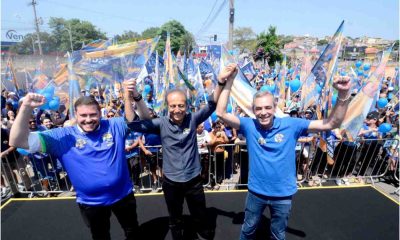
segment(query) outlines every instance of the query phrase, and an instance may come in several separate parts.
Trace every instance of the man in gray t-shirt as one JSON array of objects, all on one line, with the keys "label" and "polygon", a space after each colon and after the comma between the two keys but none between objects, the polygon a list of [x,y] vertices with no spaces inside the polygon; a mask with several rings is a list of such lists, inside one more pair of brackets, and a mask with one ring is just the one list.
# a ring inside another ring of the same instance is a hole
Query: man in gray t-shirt
[{"label": "man in gray t-shirt", "polygon": [[208,118],[215,110],[219,96],[227,79],[233,77],[236,70],[236,65],[232,64],[224,68],[219,75],[218,80],[218,85],[213,94],[208,100],[208,105],[199,111],[194,113],[187,112],[186,95],[184,91],[177,89],[170,90],[166,95],[166,99],[168,110],[168,116],[164,116],[156,119],[135,121],[129,123],[128,125],[131,130],[137,132],[141,132],[154,133],[160,135],[162,144],[163,158],[163,182],[162,186],[169,213],[169,223],[172,234],[174,240],[179,239],[183,239],[183,221],[182,212],[184,199],[186,198],[189,210],[197,227],[198,233],[203,237],[208,239],[212,238],[213,234],[206,224],[206,210],[205,197],[200,174],[201,168],[197,143],[196,132],[197,126]]}]

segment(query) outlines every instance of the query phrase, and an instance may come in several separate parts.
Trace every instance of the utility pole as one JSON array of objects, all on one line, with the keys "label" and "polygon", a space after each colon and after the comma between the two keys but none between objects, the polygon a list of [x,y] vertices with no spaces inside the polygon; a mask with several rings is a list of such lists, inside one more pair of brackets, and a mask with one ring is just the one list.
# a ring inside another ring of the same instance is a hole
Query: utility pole
[{"label": "utility pole", "polygon": [[228,46],[228,50],[232,50],[233,48],[233,33],[234,25],[233,27],[234,21],[234,0],[230,0],[229,17],[229,37]]},{"label": "utility pole", "polygon": [[37,17],[35,5],[38,3],[34,0],[32,0],[32,1],[31,5],[33,6],[34,16],[35,23],[37,36],[39,49],[39,54],[42,55],[43,55],[42,50],[41,42],[40,38],[39,23]]},{"label": "utility pole", "polygon": [[33,37],[33,35],[30,35],[32,41],[33,53],[35,56],[36,52],[35,45],[35,41]]},{"label": "utility pole", "polygon": [[68,23],[69,28],[68,28],[64,26],[64,29],[68,32],[69,36],[70,43],[71,53],[73,52],[72,36],[72,30],[71,25],[72,24]]}]

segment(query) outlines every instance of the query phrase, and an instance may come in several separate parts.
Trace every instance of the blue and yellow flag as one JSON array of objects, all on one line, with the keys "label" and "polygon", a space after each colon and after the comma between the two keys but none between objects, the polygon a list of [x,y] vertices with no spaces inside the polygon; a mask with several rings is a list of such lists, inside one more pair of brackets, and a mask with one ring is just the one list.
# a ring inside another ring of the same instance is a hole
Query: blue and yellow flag
[{"label": "blue and yellow flag", "polygon": [[317,103],[320,96],[320,92],[318,84],[322,90],[329,82],[332,77],[334,69],[336,64],[339,51],[342,39],[342,35],[344,22],[343,20],[339,27],[329,43],[315,64],[310,73],[305,81],[302,86],[301,105],[304,110],[313,105]]},{"label": "blue and yellow flag", "polygon": [[[5,71],[5,80],[8,81],[14,85],[16,91],[18,92],[19,87],[18,86],[16,77],[14,68],[12,62],[11,58],[9,58],[7,62],[7,63]],[[13,89],[7,89],[10,90],[15,90]]]},{"label": "blue and yellow flag", "polygon": [[68,94],[69,100],[69,110],[70,118],[73,119],[75,118],[75,113],[74,104],[77,99],[81,96],[80,93],[80,87],[78,81],[78,79],[73,69],[73,64],[71,56],[68,52],[67,54],[68,58],[68,78],[69,90]]},{"label": "blue and yellow flag", "polygon": [[278,102],[278,107],[282,109],[285,107],[285,99],[286,99],[285,95],[286,91],[285,93],[286,83],[285,85],[287,69],[286,65],[287,59],[286,61],[286,56],[285,54],[281,65],[280,75],[279,73],[280,78],[278,80]]},{"label": "blue and yellow flag", "polygon": [[177,68],[176,67],[176,63],[174,60],[171,48],[170,32],[167,33],[167,38],[165,46],[164,58],[165,70],[164,78],[165,86],[167,89],[172,88],[179,88],[180,86],[180,82],[178,78]]},{"label": "blue and yellow flag", "polygon": [[370,111],[374,98],[378,91],[383,78],[385,73],[385,68],[392,50],[391,48],[384,51],[380,62],[376,70],[372,73],[368,79],[366,84],[358,94],[354,97],[350,103],[344,119],[341,126],[341,129],[345,129],[348,134],[354,139],[356,138],[369,111]]},{"label": "blue and yellow flag", "polygon": [[33,90],[38,90],[43,89],[47,86],[49,82],[49,78],[45,75],[43,71],[44,69],[44,64],[42,59],[39,65],[39,66],[35,71],[33,79]]},{"label": "blue and yellow flag", "polygon": [[[234,100],[249,117],[255,118],[252,108],[252,103],[254,94],[256,93],[256,89],[253,88],[248,81],[241,70],[239,69],[238,73],[233,83],[231,91],[231,96]],[[223,67],[231,63],[235,62],[233,58],[224,47],[222,47],[221,62],[220,66]],[[277,106],[275,116],[280,117],[284,117],[283,113]]]}]

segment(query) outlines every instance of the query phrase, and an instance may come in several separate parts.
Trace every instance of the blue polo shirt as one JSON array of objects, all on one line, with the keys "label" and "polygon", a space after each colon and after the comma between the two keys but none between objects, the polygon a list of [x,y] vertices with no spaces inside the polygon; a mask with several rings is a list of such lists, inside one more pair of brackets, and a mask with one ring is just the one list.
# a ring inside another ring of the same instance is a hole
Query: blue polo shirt
[{"label": "blue polo shirt", "polygon": [[133,185],[130,180],[127,162],[125,155],[125,137],[127,133],[127,126],[123,117],[120,117],[107,120],[100,120],[100,127],[95,131],[88,133],[84,132],[76,126],[52,129],[48,131],[39,132],[43,151],[57,157],[66,170],[71,181],[77,193],[77,202],[89,205],[93,205],[108,206],[122,199],[132,192]]},{"label": "blue polo shirt", "polygon": [[295,149],[297,139],[301,136],[306,135],[310,121],[305,119],[285,117],[287,118],[280,118],[274,117],[273,126],[268,130],[263,130],[256,119],[240,117],[240,131],[245,135],[247,143],[249,156],[249,177],[248,186],[249,190],[259,194],[267,196],[280,197],[291,196],[297,191],[296,178]]}]

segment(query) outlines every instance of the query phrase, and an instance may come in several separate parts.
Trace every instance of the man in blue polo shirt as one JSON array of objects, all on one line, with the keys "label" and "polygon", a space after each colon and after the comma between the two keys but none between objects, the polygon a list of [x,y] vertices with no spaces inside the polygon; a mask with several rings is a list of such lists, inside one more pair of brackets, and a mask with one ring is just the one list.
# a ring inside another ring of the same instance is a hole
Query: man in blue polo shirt
[{"label": "man in blue polo shirt", "polygon": [[162,187],[167,206],[169,213],[169,225],[174,240],[183,239],[183,219],[182,212],[184,199],[186,199],[189,210],[198,229],[198,233],[203,237],[208,239],[212,238],[213,233],[208,227],[206,223],[206,207],[204,191],[202,186],[201,167],[198,150],[197,141],[197,126],[208,118],[214,111],[222,88],[225,84],[227,79],[231,78],[236,66],[232,64],[221,70],[218,81],[219,83],[212,96],[209,97],[208,104],[199,111],[194,113],[188,112],[186,101],[186,93],[178,89],[170,90],[166,96],[166,101],[169,115],[149,120],[134,121],[128,124],[129,128],[134,132],[154,133],[160,135],[162,144],[163,162],[163,180]]},{"label": "man in blue polo shirt", "polygon": [[253,98],[253,109],[256,119],[235,116],[226,112],[228,100],[233,81],[228,81],[221,94],[217,107],[217,116],[234,128],[239,129],[245,135],[248,147],[250,167],[248,190],[245,213],[245,219],[242,228],[240,239],[253,239],[264,209],[268,206],[271,213],[271,239],[285,239],[285,232],[291,208],[292,197],[297,191],[296,179],[295,148],[298,137],[305,135],[309,132],[325,131],[339,127],[346,113],[350,95],[348,93],[350,82],[348,77],[335,77],[334,86],[338,91],[338,100],[328,119],[311,121],[304,119],[286,117],[282,118],[274,117],[276,106],[273,95],[269,92],[257,92]]},{"label": "man in blue polo shirt", "polygon": [[[68,127],[53,129],[41,132],[29,132],[28,121],[33,109],[39,107],[45,103],[45,96],[34,93],[28,93],[24,99],[10,134],[10,146],[27,149],[31,152],[42,152],[50,154],[58,158],[66,171],[76,191],[78,203],[84,222],[90,229],[93,239],[110,239],[110,221],[111,211],[116,216],[124,231],[126,239],[134,239],[138,234],[138,225],[136,211],[136,202],[133,192],[133,186],[129,176],[128,166],[125,154],[125,140],[128,130],[125,119],[120,116],[119,118],[101,119],[99,103],[91,96],[82,96],[74,104],[76,121],[77,125]],[[141,97],[134,97],[137,93],[135,80],[126,80],[124,84],[125,118],[129,121],[134,120],[135,114],[131,106],[134,99],[140,107],[146,107]],[[149,118],[148,112],[139,110],[140,115],[145,118]]]}]

